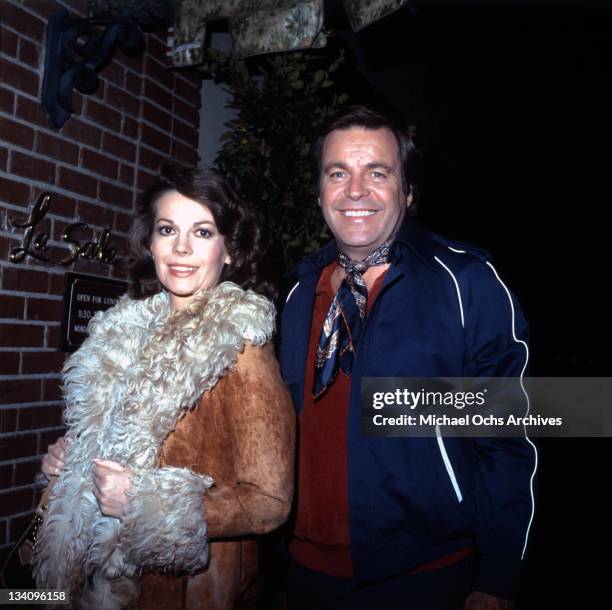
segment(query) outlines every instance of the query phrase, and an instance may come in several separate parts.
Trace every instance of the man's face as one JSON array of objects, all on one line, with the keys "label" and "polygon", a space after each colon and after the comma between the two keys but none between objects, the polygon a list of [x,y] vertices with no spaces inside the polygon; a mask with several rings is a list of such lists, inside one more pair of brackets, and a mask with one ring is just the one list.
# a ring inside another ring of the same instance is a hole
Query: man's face
[{"label": "man's face", "polygon": [[412,204],[412,194],[403,193],[400,157],[397,142],[392,132],[385,128],[374,130],[354,127],[349,129],[332,131],[325,139],[322,154],[319,204],[325,220],[337,241],[339,248],[354,260],[361,260],[387,240],[401,223],[406,210]]}]

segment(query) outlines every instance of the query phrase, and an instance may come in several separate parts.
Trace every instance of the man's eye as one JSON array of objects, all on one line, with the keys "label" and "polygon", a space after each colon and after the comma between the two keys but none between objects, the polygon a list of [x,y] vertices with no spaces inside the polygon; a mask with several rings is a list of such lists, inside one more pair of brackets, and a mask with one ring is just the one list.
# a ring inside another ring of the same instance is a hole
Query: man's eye
[{"label": "man's eye", "polygon": [[331,173],[330,176],[332,178],[341,178],[345,176],[345,172],[339,170]]},{"label": "man's eye", "polygon": [[384,173],[376,171],[373,171],[372,174],[371,174],[374,179],[382,179],[386,178],[386,175]]}]

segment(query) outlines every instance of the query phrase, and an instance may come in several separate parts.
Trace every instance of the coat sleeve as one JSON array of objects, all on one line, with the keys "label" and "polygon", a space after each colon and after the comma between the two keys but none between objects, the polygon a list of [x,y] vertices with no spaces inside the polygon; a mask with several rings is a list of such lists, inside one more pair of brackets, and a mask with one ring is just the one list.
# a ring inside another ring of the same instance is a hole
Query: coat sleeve
[{"label": "coat sleeve", "polygon": [[[476,545],[479,557],[478,571],[473,589],[513,600],[517,591],[522,559],[525,552],[534,511],[534,480],[537,463],[537,451],[533,442],[526,436],[510,438],[473,438],[478,474]],[[520,400],[526,414],[529,407],[528,397],[522,386],[522,379],[526,372],[529,356],[527,341],[528,328],[518,303],[499,277],[492,265],[479,263],[471,282],[466,321],[466,358],[464,369],[464,377],[512,377],[521,379],[515,399]]]},{"label": "coat sleeve", "polygon": [[262,348],[248,345],[238,359],[236,370],[223,380],[223,389],[216,394],[223,400],[218,421],[220,435],[232,439],[226,450],[230,452],[232,476],[220,481],[211,471],[215,483],[203,498],[210,539],[265,533],[281,525],[286,519],[290,511],[293,493],[295,442],[295,413],[289,393],[281,377],[271,343]]}]

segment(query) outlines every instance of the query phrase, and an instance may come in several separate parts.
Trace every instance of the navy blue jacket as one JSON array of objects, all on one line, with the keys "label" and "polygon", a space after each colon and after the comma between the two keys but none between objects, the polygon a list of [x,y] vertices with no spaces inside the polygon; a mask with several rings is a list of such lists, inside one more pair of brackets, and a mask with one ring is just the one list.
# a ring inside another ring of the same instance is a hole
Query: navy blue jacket
[{"label": "navy blue jacket", "polygon": [[[362,581],[375,580],[403,572],[472,544],[479,555],[475,590],[513,599],[534,511],[533,486],[537,457],[535,446],[528,438],[375,438],[360,434],[360,377],[518,377],[523,375],[528,364],[527,326],[517,302],[500,279],[484,251],[447,241],[424,230],[411,218],[406,218],[391,250],[390,266],[377,299],[369,313],[352,372],[347,441],[351,547],[355,579]],[[289,387],[299,415],[303,406],[304,379],[315,290],[322,269],[336,258],[334,242],[302,260],[297,269],[296,280],[281,314],[279,356],[284,378]]]}]

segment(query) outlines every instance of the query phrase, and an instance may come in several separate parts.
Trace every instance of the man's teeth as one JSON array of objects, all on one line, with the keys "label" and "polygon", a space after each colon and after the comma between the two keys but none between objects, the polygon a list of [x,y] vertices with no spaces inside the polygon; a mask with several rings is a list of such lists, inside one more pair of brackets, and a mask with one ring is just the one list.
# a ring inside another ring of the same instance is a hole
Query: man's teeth
[{"label": "man's teeth", "polygon": [[375,211],[368,210],[358,211],[357,211],[346,210],[341,212],[346,216],[353,217],[362,217],[374,215]]}]

